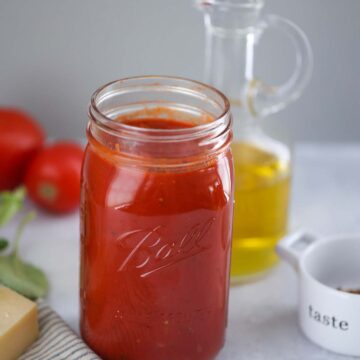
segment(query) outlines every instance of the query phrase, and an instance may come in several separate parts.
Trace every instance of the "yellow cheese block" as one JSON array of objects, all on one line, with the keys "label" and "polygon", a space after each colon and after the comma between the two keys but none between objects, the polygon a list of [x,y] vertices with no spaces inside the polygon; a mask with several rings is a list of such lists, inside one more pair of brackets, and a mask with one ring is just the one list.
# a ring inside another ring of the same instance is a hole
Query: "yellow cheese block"
[{"label": "yellow cheese block", "polygon": [[38,336],[39,331],[38,328],[37,309],[36,304],[15,292],[7,288],[0,286],[0,360],[15,360],[24,352],[26,348],[34,342]]}]

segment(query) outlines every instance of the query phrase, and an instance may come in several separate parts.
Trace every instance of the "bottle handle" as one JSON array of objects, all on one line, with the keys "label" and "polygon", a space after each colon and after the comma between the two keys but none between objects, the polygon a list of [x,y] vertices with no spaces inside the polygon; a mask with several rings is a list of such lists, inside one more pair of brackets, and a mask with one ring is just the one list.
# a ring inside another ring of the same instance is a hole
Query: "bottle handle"
[{"label": "bottle handle", "polygon": [[287,34],[294,46],[296,54],[296,61],[295,70],[287,82],[279,86],[269,86],[256,79],[254,79],[249,82],[247,94],[247,103],[249,110],[253,116],[258,116],[262,117],[279,111],[286,107],[291,102],[296,100],[301,94],[308,83],[311,77],[313,66],[313,56],[311,47],[308,39],[303,31],[299,27],[289,20],[276,15],[266,15],[261,23],[262,30],[270,27],[278,29]]},{"label": "bottle handle", "polygon": [[319,239],[318,237],[311,233],[307,231],[302,230],[290,234],[286,236],[281,240],[280,240],[276,246],[276,251],[280,257],[293,266],[295,270],[298,270],[299,264],[300,259],[303,252],[313,243]]}]

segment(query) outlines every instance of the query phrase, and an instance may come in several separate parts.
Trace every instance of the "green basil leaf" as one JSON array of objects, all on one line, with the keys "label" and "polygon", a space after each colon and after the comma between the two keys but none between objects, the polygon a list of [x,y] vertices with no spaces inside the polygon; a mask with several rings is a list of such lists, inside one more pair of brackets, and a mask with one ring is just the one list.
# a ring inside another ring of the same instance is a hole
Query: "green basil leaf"
[{"label": "green basil leaf", "polygon": [[43,297],[47,294],[49,286],[47,278],[43,271],[31,264],[24,262],[13,252],[10,256],[0,256],[0,283],[33,300]]},{"label": "green basil leaf", "polygon": [[9,222],[14,215],[23,207],[24,199],[25,199],[26,191],[24,187],[21,187],[12,192],[8,191],[0,193],[0,226],[2,226]]},{"label": "green basil leaf", "polygon": [[0,251],[2,251],[6,249],[8,247],[9,243],[5,238],[0,238]]},{"label": "green basil leaf", "polygon": [[28,223],[34,219],[36,215],[34,211],[30,211],[22,218],[17,227],[14,241],[13,250],[10,255],[0,256],[0,283],[12,289],[33,300],[35,300],[46,295],[48,291],[49,285],[47,278],[43,271],[31,264],[23,261],[20,257],[19,252],[19,243],[24,229]]}]

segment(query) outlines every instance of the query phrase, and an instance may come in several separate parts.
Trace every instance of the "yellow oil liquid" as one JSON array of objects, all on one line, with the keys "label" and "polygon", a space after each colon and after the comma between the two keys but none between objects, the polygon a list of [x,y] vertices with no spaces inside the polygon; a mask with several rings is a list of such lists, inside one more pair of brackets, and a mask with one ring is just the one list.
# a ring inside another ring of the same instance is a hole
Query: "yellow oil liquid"
[{"label": "yellow oil liquid", "polygon": [[287,228],[288,206],[290,182],[289,162],[280,160],[278,156],[247,143],[234,143],[232,147],[234,159],[235,175],[235,198],[232,253],[231,270],[231,279],[232,283],[247,281],[264,274],[276,264],[277,258],[274,247],[277,242],[286,232]]}]

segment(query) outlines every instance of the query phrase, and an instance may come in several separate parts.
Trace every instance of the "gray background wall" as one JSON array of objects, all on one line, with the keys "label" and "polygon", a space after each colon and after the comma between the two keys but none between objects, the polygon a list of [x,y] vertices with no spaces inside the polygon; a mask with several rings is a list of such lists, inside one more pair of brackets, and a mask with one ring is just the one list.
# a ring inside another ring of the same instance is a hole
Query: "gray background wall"
[{"label": "gray background wall", "polygon": [[[171,74],[202,79],[204,33],[202,15],[193,7],[193,0],[123,0],[0,0],[0,105],[13,105],[21,107],[33,114],[45,127],[49,135],[60,137],[79,137],[84,134],[87,106],[91,93],[101,84],[120,77],[143,74]],[[301,141],[356,141],[360,140],[359,98],[360,78],[359,74],[360,58],[360,0],[268,0],[263,12],[280,14],[291,19],[303,28],[312,43],[315,57],[315,67],[312,81],[299,101],[280,113],[264,120],[264,125],[270,133],[288,142]],[[279,81],[284,80],[291,70],[292,59],[285,43],[271,33],[264,38],[264,44],[260,49],[256,64],[259,75],[268,80]]]}]

